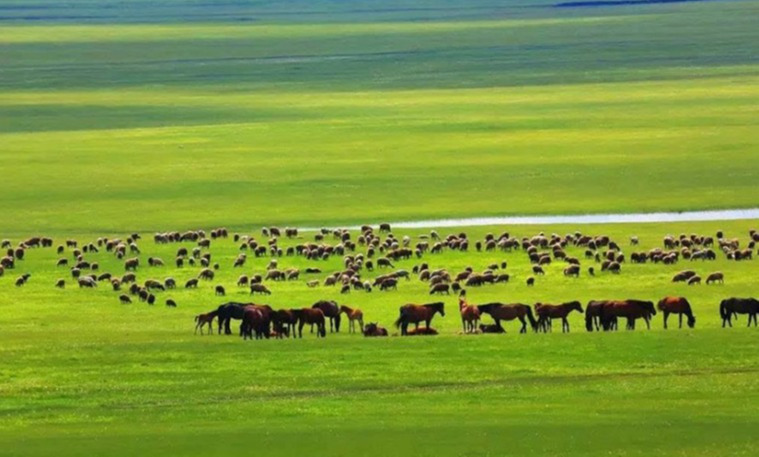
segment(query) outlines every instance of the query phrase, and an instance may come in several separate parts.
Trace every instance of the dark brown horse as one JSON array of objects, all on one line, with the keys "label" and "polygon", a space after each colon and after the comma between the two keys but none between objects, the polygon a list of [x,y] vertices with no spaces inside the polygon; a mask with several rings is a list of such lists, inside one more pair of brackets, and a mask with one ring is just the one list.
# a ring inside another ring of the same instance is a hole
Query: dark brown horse
[{"label": "dark brown horse", "polygon": [[312,308],[321,310],[326,318],[328,318],[330,323],[330,332],[339,332],[340,328],[341,316],[340,308],[335,301],[321,300],[312,305]]},{"label": "dark brown horse", "polygon": [[244,311],[241,327],[241,334],[244,339],[253,339],[253,333],[255,333],[255,338],[257,339],[270,338],[269,325],[269,319],[266,318],[262,308],[254,306],[247,306]]},{"label": "dark brown horse", "polygon": [[445,316],[444,307],[444,303],[439,302],[421,305],[411,304],[402,305],[399,309],[399,317],[394,324],[396,328],[401,328],[401,335],[407,335],[408,331],[408,325],[411,323],[415,324],[415,329],[419,329],[419,322],[425,322],[425,327],[429,328],[432,319],[436,313],[440,313],[441,316]]},{"label": "dark brown horse", "polygon": [[601,313],[601,322],[605,331],[616,329],[616,324],[617,318],[627,318],[627,323],[626,328],[629,330],[635,330],[635,320],[643,317],[649,330],[651,317],[657,314],[653,302],[630,299],[627,300],[614,300],[603,302]]},{"label": "dark brown horse", "polygon": [[527,324],[526,317],[532,327],[533,331],[537,331],[537,322],[533,315],[532,308],[528,305],[516,303],[514,304],[505,304],[496,302],[476,306],[480,312],[489,314],[494,320],[497,326],[501,328],[501,321],[508,321],[518,319],[522,325],[520,333],[527,333]]},{"label": "dark brown horse", "polygon": [[297,310],[291,310],[298,319],[298,334],[301,339],[302,337],[302,330],[305,324],[317,324],[317,337],[326,337],[326,330],[325,317],[323,311],[318,308],[304,308]]},{"label": "dark brown horse", "polygon": [[584,311],[580,302],[578,301],[572,301],[557,305],[538,303],[534,305],[535,311],[538,317],[538,329],[548,333],[552,328],[551,324],[553,319],[562,319],[562,332],[570,332],[570,327],[567,318],[568,314],[575,310],[583,313]]},{"label": "dark brown horse", "polygon": [[[595,331],[599,331],[601,328],[601,321],[602,307],[607,301],[592,300],[588,302],[585,309],[585,313],[586,327],[587,331],[592,332],[595,328]],[[616,326],[616,322],[612,325]]]},{"label": "dark brown horse", "polygon": [[720,304],[720,315],[722,318],[722,325],[723,329],[727,325],[732,327],[732,318],[733,314],[748,314],[748,326],[750,326],[753,319],[755,327],[757,324],[757,314],[759,314],[759,300],[752,298],[739,298],[733,297],[723,300]]},{"label": "dark brown horse", "polygon": [[388,336],[388,332],[385,328],[380,326],[376,323],[369,323],[363,328],[363,333],[365,337],[383,337]]},{"label": "dark brown horse", "polygon": [[664,329],[667,329],[667,322],[669,314],[678,314],[679,318],[679,328],[682,328],[683,320],[683,315],[687,316],[687,323],[688,327],[693,328],[696,320],[689,302],[685,297],[675,297],[670,296],[662,298],[658,303],[657,308],[658,310],[663,312],[663,321]]},{"label": "dark brown horse", "polygon": [[281,338],[286,335],[292,335],[293,339],[297,337],[295,330],[298,322],[298,319],[292,309],[281,309],[273,312],[272,317],[272,322],[274,325],[274,329],[277,334],[277,338]]}]

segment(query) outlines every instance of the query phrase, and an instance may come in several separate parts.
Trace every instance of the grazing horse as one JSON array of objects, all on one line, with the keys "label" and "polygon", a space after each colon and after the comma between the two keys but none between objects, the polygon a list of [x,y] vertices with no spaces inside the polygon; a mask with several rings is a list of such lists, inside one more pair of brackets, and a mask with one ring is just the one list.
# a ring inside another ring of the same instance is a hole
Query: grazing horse
[{"label": "grazing horse", "polygon": [[757,314],[759,314],[759,300],[752,298],[739,298],[734,297],[723,300],[720,304],[720,315],[722,318],[722,327],[724,328],[726,324],[732,328],[732,314],[748,314],[748,326],[750,326],[753,319],[755,327],[757,324]]},{"label": "grazing horse", "polygon": [[629,299],[627,300],[617,300],[607,301],[602,305],[601,316],[601,322],[605,331],[616,329],[616,318],[627,318],[627,323],[626,328],[629,330],[635,330],[635,320],[639,318],[643,318],[647,324],[647,328],[650,329],[650,320],[656,313],[653,302]]},{"label": "grazing horse", "polygon": [[194,319],[196,323],[195,330],[195,335],[200,328],[201,336],[203,333],[203,328],[206,324],[208,327],[208,333],[209,335],[213,333],[213,320],[217,315],[217,311],[213,311],[211,312],[197,315]]},{"label": "grazing horse", "polygon": [[340,309],[335,301],[320,300],[313,305],[312,304],[312,308],[319,309],[323,312],[325,318],[329,318],[330,326],[330,332],[339,332],[341,319],[341,314]]},{"label": "grazing horse", "polygon": [[298,334],[301,339],[302,337],[302,330],[305,324],[317,324],[317,337],[326,337],[326,332],[325,317],[323,311],[318,308],[305,308],[301,309],[290,310],[296,317],[298,321]]},{"label": "grazing horse", "polygon": [[679,318],[679,328],[682,328],[682,319],[683,315],[687,316],[687,323],[688,327],[693,328],[696,320],[694,314],[693,316],[691,305],[685,297],[674,297],[668,296],[660,300],[657,305],[657,309],[663,312],[663,319],[664,329],[667,329],[667,322],[669,314],[678,314]]},{"label": "grazing horse", "polygon": [[234,302],[229,302],[219,306],[216,311],[218,316],[218,332],[220,335],[223,327],[226,335],[232,334],[230,327],[230,323],[232,319],[243,320],[245,304]]},{"label": "grazing horse", "polygon": [[288,335],[292,335],[293,339],[297,337],[295,331],[298,320],[297,316],[292,309],[280,309],[272,313],[272,321],[274,325],[274,329],[277,334],[277,338],[282,338],[283,334]]},{"label": "grazing horse", "polygon": [[383,337],[388,336],[388,332],[385,328],[380,326],[376,323],[369,323],[363,328],[363,333],[365,337]]},{"label": "grazing horse", "polygon": [[400,328],[402,335],[408,335],[408,325],[411,323],[415,324],[415,329],[419,329],[419,323],[423,321],[428,329],[431,321],[436,313],[440,313],[441,316],[445,316],[444,307],[444,303],[439,302],[421,305],[411,304],[404,305],[399,308],[399,317],[394,324],[396,328]]},{"label": "grazing horse", "polygon": [[466,333],[477,333],[477,326],[480,320],[481,313],[477,306],[468,304],[465,297],[465,293],[459,296],[459,308],[461,316],[463,332]]},{"label": "grazing horse", "polygon": [[254,306],[246,306],[244,312],[240,331],[243,339],[253,339],[253,332],[255,332],[255,338],[257,339],[270,338],[269,326],[269,322],[262,307]]},{"label": "grazing horse", "polygon": [[570,327],[567,318],[568,314],[574,310],[576,310],[583,314],[584,311],[579,301],[573,301],[555,305],[538,303],[534,305],[535,311],[538,316],[538,328],[546,332],[550,331],[552,326],[551,323],[554,318],[560,318],[562,321],[562,332],[570,332]]},{"label": "grazing horse", "polygon": [[533,315],[531,307],[528,305],[516,303],[514,304],[492,303],[480,305],[476,306],[480,312],[489,314],[494,320],[497,326],[501,327],[501,320],[507,321],[517,319],[521,322],[522,326],[519,333],[527,333],[527,322],[525,316],[529,321],[533,331],[537,331],[537,322]]},{"label": "grazing horse", "polygon": [[349,321],[349,333],[355,333],[355,322],[358,321],[360,329],[362,333],[364,332],[363,313],[360,309],[356,308],[356,309],[351,308],[343,304],[340,308],[340,313],[345,313]]}]

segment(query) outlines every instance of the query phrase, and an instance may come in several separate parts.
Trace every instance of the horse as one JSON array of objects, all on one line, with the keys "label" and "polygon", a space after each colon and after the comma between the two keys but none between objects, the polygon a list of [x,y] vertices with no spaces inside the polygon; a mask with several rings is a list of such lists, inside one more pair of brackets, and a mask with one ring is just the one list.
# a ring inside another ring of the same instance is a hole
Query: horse
[{"label": "horse", "polygon": [[658,302],[657,307],[658,310],[663,312],[663,319],[664,329],[667,329],[667,322],[669,314],[678,314],[679,318],[679,328],[682,328],[682,319],[683,315],[687,316],[687,323],[688,327],[693,328],[696,320],[694,315],[693,315],[691,306],[687,299],[683,297],[673,297],[669,296],[663,298]]},{"label": "horse", "polygon": [[339,332],[341,319],[341,314],[340,309],[335,301],[321,300],[312,305],[312,308],[319,309],[323,312],[325,318],[329,318],[330,326],[330,332]]},{"label": "horse", "polygon": [[647,328],[650,329],[650,320],[652,316],[656,315],[656,311],[653,302],[629,299],[627,300],[615,300],[604,302],[601,311],[601,323],[605,331],[616,329],[616,318],[627,318],[627,323],[626,328],[629,330],[635,330],[635,320],[639,318],[643,318],[647,324]]},{"label": "horse", "polygon": [[217,315],[217,311],[210,311],[212,312],[197,315],[194,319],[196,323],[195,330],[195,335],[200,328],[201,336],[203,333],[203,328],[206,324],[208,327],[208,333],[209,335],[213,333],[213,320]]},{"label": "horse", "polygon": [[476,333],[481,313],[477,306],[468,304],[465,298],[465,293],[459,296],[459,308],[461,316],[463,332],[466,333]]},{"label": "horse", "polygon": [[423,305],[409,304],[404,305],[399,308],[399,317],[394,324],[396,328],[401,328],[401,335],[407,335],[408,331],[408,325],[411,323],[415,324],[415,329],[419,329],[419,323],[423,321],[428,329],[432,319],[437,312],[444,317],[445,315],[443,302],[438,302]]},{"label": "horse", "polygon": [[538,329],[547,332],[551,330],[551,323],[554,318],[560,318],[562,321],[562,332],[570,332],[570,327],[567,318],[568,315],[571,311],[576,310],[583,314],[584,311],[580,302],[578,301],[573,301],[555,305],[538,303],[534,305],[535,311],[538,316]]},{"label": "horse", "polygon": [[241,327],[241,336],[245,339],[253,339],[253,332],[255,332],[255,338],[257,339],[270,338],[269,326],[269,322],[262,308],[257,306],[246,306],[244,312]]},{"label": "horse", "polygon": [[534,317],[530,306],[518,303],[512,304],[505,304],[496,302],[476,306],[481,313],[487,313],[493,318],[497,326],[501,327],[501,320],[507,321],[517,319],[521,322],[522,326],[519,333],[527,333],[527,322],[525,316],[529,321],[533,331],[537,331],[537,322]]},{"label": "horse", "polygon": [[218,332],[220,335],[223,327],[226,335],[231,335],[230,323],[232,319],[236,319],[240,320],[243,319],[245,304],[236,302],[229,302],[219,306],[216,311],[218,316]]},{"label": "horse", "polygon": [[302,330],[305,324],[317,324],[317,337],[326,337],[326,332],[325,317],[323,311],[318,308],[304,308],[302,309],[295,309],[291,311],[296,317],[298,321],[298,334],[301,339],[302,337]]},{"label": "horse", "polygon": [[295,338],[297,337],[295,331],[298,319],[292,309],[281,309],[273,312],[272,315],[272,321],[274,325],[274,329],[277,333],[277,338],[281,338],[283,334],[288,334]]},{"label": "horse", "polygon": [[[591,300],[587,304],[585,310],[585,315],[586,327],[587,331],[592,332],[595,328],[595,331],[599,331],[601,327],[601,322],[602,308],[606,301]],[[616,327],[616,322],[612,325]]]},{"label": "horse", "polygon": [[360,329],[362,333],[364,332],[363,313],[360,309],[354,309],[349,307],[343,304],[340,308],[340,313],[345,313],[349,321],[349,333],[355,333],[355,322],[358,321]]},{"label": "horse", "polygon": [[732,314],[748,314],[748,326],[750,327],[752,319],[756,327],[757,323],[757,315],[759,312],[759,300],[752,298],[741,298],[731,297],[733,298],[724,299],[720,304],[720,315],[722,318],[722,327],[724,328],[726,324],[732,328]]},{"label": "horse", "polygon": [[385,328],[380,326],[376,323],[369,323],[363,328],[363,333],[365,337],[383,337],[388,336],[388,332]]}]

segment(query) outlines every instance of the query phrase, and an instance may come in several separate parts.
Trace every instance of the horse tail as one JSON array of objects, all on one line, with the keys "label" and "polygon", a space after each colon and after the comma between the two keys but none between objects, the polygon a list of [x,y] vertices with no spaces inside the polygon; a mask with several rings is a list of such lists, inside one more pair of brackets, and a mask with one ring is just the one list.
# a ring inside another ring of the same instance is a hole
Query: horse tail
[{"label": "horse tail", "polygon": [[531,325],[534,331],[537,331],[537,322],[534,317],[532,310],[529,305],[525,305],[526,310],[526,314]]},{"label": "horse tail", "polygon": [[727,305],[728,300],[722,300],[720,304],[720,308],[719,309],[721,318],[724,320],[729,320],[730,316],[730,312]]}]

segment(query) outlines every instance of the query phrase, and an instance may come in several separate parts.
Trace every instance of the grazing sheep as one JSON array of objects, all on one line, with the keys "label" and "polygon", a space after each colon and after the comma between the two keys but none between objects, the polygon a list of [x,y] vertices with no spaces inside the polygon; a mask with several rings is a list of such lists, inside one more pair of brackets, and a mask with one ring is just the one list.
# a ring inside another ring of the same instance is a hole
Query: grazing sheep
[{"label": "grazing sheep", "polygon": [[168,307],[172,307],[176,308],[177,306],[176,302],[172,299],[166,299],[165,304]]},{"label": "grazing sheep", "polygon": [[311,280],[306,283],[309,288],[313,288],[318,287],[319,283],[319,280]]},{"label": "grazing sheep", "polygon": [[706,280],[707,285],[718,282],[720,283],[724,283],[724,276],[722,272],[715,272],[708,275],[708,276]]},{"label": "grazing sheep", "polygon": [[534,286],[535,280],[535,278],[533,277],[528,277],[526,281],[526,285],[529,287]]},{"label": "grazing sheep", "polygon": [[225,288],[221,285],[217,285],[215,288],[215,295],[218,296],[225,296]]},{"label": "grazing sheep", "polygon": [[537,275],[544,275],[545,273],[542,267],[538,265],[536,265],[532,267],[533,273]]},{"label": "grazing sheep", "polygon": [[97,287],[97,284],[95,280],[90,277],[82,277],[78,279],[78,284],[80,288],[84,287],[89,288],[93,288]]},{"label": "grazing sheep", "polygon": [[120,303],[123,304],[131,304],[132,302],[131,298],[127,295],[123,294],[119,296]]},{"label": "grazing sheep", "polygon": [[185,288],[188,289],[193,288],[197,288],[198,286],[198,279],[194,278],[192,278],[185,283]]},{"label": "grazing sheep", "polygon": [[250,285],[250,293],[253,294],[258,293],[266,295],[271,295],[271,291],[264,285],[259,283],[255,283]]},{"label": "grazing sheep", "polygon": [[694,285],[701,284],[701,277],[697,275],[696,275],[687,280],[687,285]]},{"label": "grazing sheep", "polygon": [[65,289],[65,280],[63,279],[58,279],[55,285],[55,287],[63,289],[64,287]]}]

